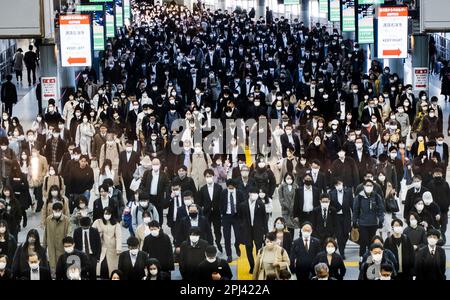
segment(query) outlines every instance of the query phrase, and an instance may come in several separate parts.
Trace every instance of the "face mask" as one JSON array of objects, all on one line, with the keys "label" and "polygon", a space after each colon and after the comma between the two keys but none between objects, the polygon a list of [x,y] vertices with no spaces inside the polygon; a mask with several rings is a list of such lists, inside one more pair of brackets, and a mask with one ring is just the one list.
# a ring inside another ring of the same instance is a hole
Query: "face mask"
[{"label": "face mask", "polygon": [[326,247],[326,250],[327,254],[331,255],[332,254],[334,253],[336,249],[334,248],[336,247],[333,247],[329,246],[331,247]]},{"label": "face mask", "polygon": [[428,239],[427,237],[427,241],[430,246],[434,246],[436,245],[438,240],[434,238],[429,237]]},{"label": "face mask", "polygon": [[421,186],[421,182],[420,181],[418,182],[413,182],[413,186],[417,189],[419,189]]},{"label": "face mask", "polygon": [[207,184],[212,184],[213,182],[213,177],[206,177],[205,179]]},{"label": "face mask", "polygon": [[391,280],[391,276],[380,276],[379,280]]},{"label": "face mask", "polygon": [[39,263],[32,263],[31,262],[30,267],[32,270],[37,270],[39,267]]},{"label": "face mask", "polygon": [[143,220],[144,223],[147,224],[151,222],[151,218],[149,217],[144,217]]},{"label": "face mask", "polygon": [[293,183],[293,180],[289,178],[287,180],[286,178],[286,182],[289,186],[290,185]]},{"label": "face mask", "polygon": [[368,187],[369,186],[366,187],[365,185],[364,190],[366,194],[371,194],[373,190],[373,187],[372,186]]},{"label": "face mask", "polygon": [[416,228],[417,226],[418,221],[414,219],[411,219],[410,221],[410,225],[412,228]]},{"label": "face mask", "polygon": [[30,244],[34,244],[36,240],[35,238],[31,237],[28,238],[28,243]]},{"label": "face mask", "polygon": [[60,218],[62,214],[62,212],[53,212],[53,217],[58,218]]},{"label": "face mask", "polygon": [[384,182],[385,178],[385,176],[383,175],[381,175],[377,178],[382,182]]},{"label": "face mask", "polygon": [[2,233],[2,234],[6,232],[6,227],[0,227],[0,233]]},{"label": "face mask", "polygon": [[108,221],[111,219],[111,215],[109,215],[105,214],[104,217],[105,220]]},{"label": "face mask", "polygon": [[158,171],[160,170],[160,165],[153,165],[152,167],[153,171],[157,172]]},{"label": "face mask", "polygon": [[157,237],[159,234],[159,230],[150,230],[150,234],[154,237]]},{"label": "face mask", "polygon": [[415,206],[417,211],[420,212],[424,209],[424,204],[416,204],[416,206]]},{"label": "face mask", "polygon": [[140,200],[139,205],[144,208],[148,207],[148,202],[146,201],[141,201]]},{"label": "face mask", "polygon": [[284,230],[285,227],[284,224],[280,223],[276,223],[275,227],[276,227],[277,230]]},{"label": "face mask", "polygon": [[196,236],[192,235],[189,237],[191,242],[195,244],[196,243],[199,241],[200,236]]},{"label": "face mask", "polygon": [[189,206],[194,203],[193,202],[192,200],[184,200],[184,201],[185,206]]},{"label": "face mask", "polygon": [[259,168],[264,168],[266,166],[265,162],[259,162],[258,165]]},{"label": "face mask", "polygon": [[186,175],[186,173],[178,173],[178,174],[180,178],[180,179],[184,179]]},{"label": "face mask", "polygon": [[136,256],[138,253],[139,249],[131,249],[130,252],[131,255]]},{"label": "face mask", "polygon": [[153,269],[148,272],[153,276],[156,276],[158,274],[158,270]]},{"label": "face mask", "polygon": [[65,246],[64,251],[69,254],[73,252],[74,248],[75,247],[66,247]]},{"label": "face mask", "polygon": [[381,262],[382,258],[382,254],[372,254],[372,258],[375,263],[377,263],[377,264]]},{"label": "face mask", "polygon": [[51,192],[51,196],[55,197],[58,196],[59,192],[55,190]]},{"label": "face mask", "polygon": [[321,205],[322,211],[324,209],[328,209],[329,205],[329,203],[321,203]]},{"label": "face mask", "polygon": [[363,144],[359,143],[357,143],[356,145],[355,143],[356,149],[358,149],[359,150],[363,148]]},{"label": "face mask", "polygon": [[400,234],[403,233],[403,227],[399,226],[394,226],[393,229],[394,233]]},{"label": "face mask", "polygon": [[250,194],[250,200],[252,201],[256,201],[258,199],[259,195],[255,193],[251,193],[253,194]]},{"label": "face mask", "polygon": [[305,231],[301,231],[302,237],[305,238],[309,238],[311,236],[311,232],[307,231],[309,232]]},{"label": "face mask", "polygon": [[5,262],[1,262],[0,265],[0,270],[4,270],[6,267],[6,263]]}]

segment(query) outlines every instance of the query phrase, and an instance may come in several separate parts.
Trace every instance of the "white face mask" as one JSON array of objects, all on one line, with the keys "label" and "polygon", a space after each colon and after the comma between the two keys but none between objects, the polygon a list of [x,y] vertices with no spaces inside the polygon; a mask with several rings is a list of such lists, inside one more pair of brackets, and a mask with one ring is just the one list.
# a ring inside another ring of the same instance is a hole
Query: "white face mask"
[{"label": "white face mask", "polygon": [[284,224],[280,223],[276,223],[275,228],[278,230],[284,230],[285,227]]},{"label": "white face mask", "polygon": [[394,226],[393,229],[394,233],[400,234],[403,233],[403,227],[399,226]]},{"label": "white face mask", "polygon": [[132,153],[132,147],[126,147],[126,152],[130,153],[131,151]]},{"label": "white face mask", "polygon": [[151,222],[151,218],[149,217],[144,217],[143,220],[144,223],[147,224]]},{"label": "white face mask", "polygon": [[199,240],[200,236],[196,236],[192,235],[189,237],[191,242],[193,243],[197,243]]},{"label": "white face mask", "polygon": [[379,280],[391,280],[391,276],[380,276]]},{"label": "white face mask", "polygon": [[382,258],[382,254],[372,254],[372,258],[375,263],[377,264],[381,263]]},{"label": "white face mask", "polygon": [[153,165],[152,167],[153,171],[157,172],[158,171],[160,170],[160,165]]},{"label": "white face mask", "polygon": [[414,219],[411,219],[410,222],[410,224],[412,228],[416,228],[417,226],[418,221]]},{"label": "white face mask", "polygon": [[251,193],[250,196],[250,200],[252,201],[256,201],[258,199],[259,195],[255,193]]},{"label": "white face mask", "polygon": [[292,185],[293,181],[292,179],[288,178],[287,180],[286,178],[286,182],[288,185]]},{"label": "white face mask", "polygon": [[65,246],[64,251],[69,254],[73,252],[74,248],[75,247],[66,247]]},{"label": "white face mask", "polygon": [[158,274],[158,270],[155,270],[153,269],[149,271],[152,276],[156,276]]},{"label": "white face mask", "polygon": [[4,262],[0,262],[0,270],[4,270],[6,267],[6,263]]},{"label": "white face mask", "polygon": [[139,249],[131,249],[130,252],[131,255],[136,256],[138,253]]},{"label": "white face mask", "polygon": [[108,221],[111,219],[111,215],[106,215],[105,213],[104,218],[107,222]]},{"label": "white face mask", "polygon": [[438,240],[435,238],[430,237],[426,239],[428,240],[427,241],[430,246],[435,246],[437,244]]},{"label": "white face mask", "polygon": [[157,237],[159,234],[159,230],[150,230],[150,234],[154,237]]},{"label": "white face mask", "polygon": [[311,232],[307,231],[301,231],[301,234],[303,238],[309,238],[311,236]]},{"label": "white face mask", "polygon": [[188,206],[192,204],[194,202],[191,200],[184,200],[185,207],[186,206]]},{"label": "white face mask", "polygon": [[59,192],[55,190],[53,191],[51,191],[51,196],[55,197],[58,196]]},{"label": "white face mask", "polygon": [[148,207],[148,202],[146,201],[141,201],[140,200],[139,205],[144,208]]},{"label": "white face mask", "polygon": [[326,247],[326,250],[327,254],[331,255],[332,254],[335,252],[336,248],[331,246],[330,247]]},{"label": "white face mask", "polygon": [[416,206],[415,206],[417,211],[420,212],[424,209],[424,204],[416,204]]},{"label": "white face mask", "polygon": [[32,263],[31,262],[30,267],[32,270],[37,270],[39,267],[39,263]]},{"label": "white face mask", "polygon": [[320,204],[323,211],[323,209],[328,209],[329,205],[329,203],[322,203]]},{"label": "white face mask", "polygon": [[259,162],[258,165],[259,168],[264,168],[266,166],[265,162]]},{"label": "white face mask", "polygon": [[56,218],[57,218],[61,217],[62,213],[63,212],[53,212],[53,216]]},{"label": "white face mask", "polygon": [[213,177],[206,177],[205,179],[207,184],[212,184],[213,182]]},{"label": "white face mask", "polygon": [[336,188],[338,191],[342,191],[343,189],[343,184],[338,184],[337,186],[336,184]]},{"label": "white face mask", "polygon": [[369,186],[371,187],[367,186],[367,188],[365,185],[364,189],[365,193],[369,194],[373,192],[373,186]]}]

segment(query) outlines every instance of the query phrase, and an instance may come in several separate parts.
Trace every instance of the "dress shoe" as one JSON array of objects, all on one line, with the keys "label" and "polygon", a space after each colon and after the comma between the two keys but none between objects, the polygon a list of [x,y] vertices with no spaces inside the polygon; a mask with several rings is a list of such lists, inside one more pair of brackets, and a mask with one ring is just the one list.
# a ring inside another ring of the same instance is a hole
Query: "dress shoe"
[{"label": "dress shoe", "polygon": [[227,263],[231,263],[233,260],[231,256],[228,256],[227,259]]}]

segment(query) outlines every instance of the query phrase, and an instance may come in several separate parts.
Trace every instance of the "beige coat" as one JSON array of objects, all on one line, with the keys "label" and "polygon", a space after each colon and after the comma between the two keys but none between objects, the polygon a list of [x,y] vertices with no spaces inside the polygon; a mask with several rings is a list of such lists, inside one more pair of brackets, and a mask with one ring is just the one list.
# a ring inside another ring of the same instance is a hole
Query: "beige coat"
[{"label": "beige coat", "polygon": [[70,221],[68,217],[63,214],[59,220],[55,220],[52,215],[47,217],[46,223],[47,225],[44,230],[43,246],[47,247],[48,253],[48,258],[51,269],[55,270],[58,258],[64,253],[63,238],[69,235],[70,231]]},{"label": "beige coat", "polygon": [[[279,270],[288,268],[290,263],[289,257],[286,251],[281,247],[275,244],[273,251],[275,251],[276,263],[277,261],[280,266],[274,269],[277,275],[277,278],[279,278]],[[266,275],[263,264],[263,257],[266,250],[266,246],[259,250],[255,264],[253,275],[253,280],[266,280]]]},{"label": "beige coat", "polygon": [[[206,182],[203,172],[210,167],[212,162],[210,157],[209,154],[203,154],[205,153],[197,154],[193,153],[195,154],[192,154],[192,162],[188,171],[188,173],[193,180],[197,188],[198,189],[207,183]],[[205,157],[206,155],[206,159],[205,161]]]},{"label": "beige coat", "polygon": [[[43,228],[46,224],[47,218],[52,215],[53,211],[52,206],[53,206],[53,202],[49,203],[48,198],[44,198],[44,203],[41,212],[41,225]],[[69,200],[64,196],[62,196],[64,202],[63,205],[63,210],[62,212],[64,216],[70,217],[69,205],[68,204]]]},{"label": "beige coat", "polygon": [[48,165],[47,160],[44,156],[40,155],[39,154],[36,161],[35,158],[31,157],[29,166],[28,177],[29,187],[32,188],[41,186],[43,184],[44,176],[47,174],[48,170]]},{"label": "beige coat", "polygon": [[150,233],[149,230],[149,226],[148,228],[147,224],[142,223],[137,227],[135,235],[138,239],[139,241],[139,245],[141,251],[142,249],[145,237]]},{"label": "beige coat", "polygon": [[[63,180],[62,176],[54,175],[52,176],[48,175],[44,177],[43,184],[43,191],[42,189],[43,195],[43,199],[46,199],[48,196],[49,191],[51,186],[55,185],[59,187],[60,189],[60,194],[63,195],[65,194],[65,189],[64,178]],[[60,183],[61,181],[61,185],[60,187]]]},{"label": "beige coat", "polygon": [[102,243],[102,248],[100,260],[100,263],[97,264],[97,274],[100,274],[100,270],[101,262],[106,258],[109,274],[118,268],[118,262],[120,253],[122,249],[122,245],[121,228],[119,222],[113,225],[108,221],[106,225],[103,223],[103,219],[98,219],[93,223],[92,227],[97,229],[99,231]]},{"label": "beige coat", "polygon": [[[119,159],[120,151],[123,151],[122,150],[121,146],[117,147],[116,144],[109,146],[109,145],[105,143],[105,144],[101,146],[100,150],[99,159],[99,163],[98,167],[101,168],[103,164],[105,159],[107,159],[111,160],[112,164],[112,170],[110,171],[114,171],[114,177],[113,181],[116,186],[120,184],[119,177],[118,178],[119,169],[118,171],[119,165]],[[105,152],[105,148],[106,146],[106,150]],[[119,151],[116,150],[118,149]]]}]

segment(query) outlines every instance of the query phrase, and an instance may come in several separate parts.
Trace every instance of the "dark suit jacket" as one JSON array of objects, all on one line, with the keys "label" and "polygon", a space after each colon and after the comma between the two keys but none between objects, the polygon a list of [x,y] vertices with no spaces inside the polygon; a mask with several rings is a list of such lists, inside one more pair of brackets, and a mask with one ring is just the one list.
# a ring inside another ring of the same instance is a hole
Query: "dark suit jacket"
[{"label": "dark suit jacket", "polygon": [[[104,213],[104,208],[102,204],[101,198],[99,198],[94,201],[93,206],[93,221],[98,220],[96,219],[101,219]],[[119,212],[118,203],[113,199],[115,198],[109,198],[109,202],[108,207],[112,208],[113,217],[117,220],[119,217]]]},{"label": "dark suit jacket", "polygon": [[337,213],[335,208],[330,206],[327,211],[327,217],[325,221],[323,218],[323,211],[320,205],[313,210],[312,215],[313,232],[312,235],[319,239],[323,242],[326,238],[331,237],[335,237],[336,233],[337,225]]},{"label": "dark suit jacket", "polygon": [[[177,220],[176,229],[176,238],[174,242],[175,247],[179,247],[183,241],[188,240],[189,236],[189,232],[191,228],[191,220],[189,216],[185,217]],[[211,246],[213,243],[213,239],[210,225],[208,221],[204,216],[198,215],[198,227],[201,232],[200,239],[207,241]]]},{"label": "dark suit jacket", "polygon": [[123,252],[119,255],[118,269],[123,272],[125,280],[141,280],[145,275],[145,267],[148,256],[146,252],[140,251],[138,252],[135,264],[133,267],[130,255],[130,250]]},{"label": "dark suit jacket", "polygon": [[[52,280],[50,270],[42,267],[39,267],[40,280]],[[19,276],[23,280],[30,280],[30,269],[29,268]]]},{"label": "dark suit jacket", "polygon": [[201,207],[203,211],[203,215],[210,221],[214,219],[220,219],[220,199],[222,191],[222,187],[218,184],[214,183],[213,188],[213,197],[211,200],[208,190],[207,184],[201,187],[197,194],[196,203]]},{"label": "dark suit jacket", "polygon": [[188,216],[187,211],[182,199],[182,196],[179,196],[181,200],[182,204],[183,205],[179,207],[181,208],[178,208],[175,220],[175,223],[173,220],[174,209],[175,203],[175,198],[173,198],[173,199],[169,197],[169,207],[167,215],[167,225],[173,229],[176,229],[176,221],[180,220],[183,218]]},{"label": "dark suit jacket", "polygon": [[[253,241],[256,241],[262,243],[265,235],[268,231],[266,212],[264,203],[261,199],[257,199],[255,204],[254,219],[253,226],[251,225],[251,221],[250,208],[248,200],[245,200],[239,204],[238,209],[238,214],[240,218],[240,233],[241,243],[248,245],[253,245]],[[252,237],[252,232],[253,234],[253,240]]]},{"label": "dark suit jacket", "polygon": [[[286,157],[286,150],[289,145],[291,145],[291,144],[287,135],[288,134],[284,134],[280,136],[280,140],[282,147],[282,157]],[[294,133],[292,134],[293,138],[295,151],[294,155],[299,155],[300,153],[300,141],[299,137],[295,134]]]},{"label": "dark suit jacket", "polygon": [[313,179],[313,186],[316,187],[319,191],[319,193],[325,193],[327,189],[327,182],[326,177],[324,172],[320,171],[319,172],[317,176],[317,179],[314,183],[314,176]]},{"label": "dark suit jacket", "polygon": [[[169,180],[167,176],[164,172],[160,171],[159,176],[156,199],[153,203],[156,207],[163,207],[165,203],[165,200],[169,191]],[[142,191],[142,195],[140,195],[141,199],[149,198],[150,190],[152,179],[152,170],[147,170],[144,174],[141,182],[140,189]]]},{"label": "dark suit jacket", "polygon": [[[89,228],[89,246],[93,254],[97,259],[98,260],[100,260],[101,248],[101,240],[100,235],[97,229],[93,227]],[[73,236],[75,244],[75,249],[82,251],[84,250],[83,237],[83,230],[80,226],[74,230]]]},{"label": "dark suit jacket", "polygon": [[319,263],[326,263],[329,268],[329,276],[337,279],[338,280],[343,280],[344,277],[346,273],[346,268],[343,261],[342,257],[338,254],[336,252],[332,254],[331,264],[328,263],[327,254],[325,251],[321,251],[323,252],[318,253],[316,257],[313,262],[312,267],[313,267]]},{"label": "dark suit jacket", "polygon": [[[227,211],[228,197],[228,189],[224,189],[222,192],[220,200],[220,211],[222,215],[225,215]],[[244,200],[245,202],[244,195],[240,190],[236,189],[235,196],[236,194],[236,200],[235,198],[236,206],[236,215],[238,212],[238,208],[241,202],[242,203]]]},{"label": "dark suit jacket", "polygon": [[343,200],[342,205],[339,203],[338,198],[337,191],[334,187],[333,189],[329,191],[330,201],[330,206],[335,208],[336,209],[336,213],[342,210],[344,220],[344,224],[343,224],[345,233],[346,232],[350,232],[351,228],[351,215],[353,207],[353,197],[352,192],[350,189],[346,188],[343,189]]},{"label": "dark suit jacket", "polygon": [[[299,218],[300,216],[303,211],[304,199],[304,186],[300,186],[302,187],[298,188],[295,194],[295,198],[293,210],[293,216]],[[313,203],[313,207],[315,207],[320,206],[319,195],[320,194],[318,189],[317,188],[313,186],[312,189]]]},{"label": "dark suit jacket", "polygon": [[123,177],[124,181],[129,180],[131,181],[133,177],[133,174],[135,171],[140,162],[140,159],[138,153],[132,150],[129,161],[127,161],[127,156],[126,151],[122,151],[119,156],[119,173],[118,175]]},{"label": "dark suit jacket", "polygon": [[427,245],[419,250],[416,255],[415,272],[416,280],[446,280],[445,270],[446,272],[446,259],[445,250],[438,246],[436,246],[436,250],[434,256],[432,256]]},{"label": "dark suit jacket", "polygon": [[294,270],[297,276],[297,279],[307,280],[311,278],[314,271],[312,265],[313,261],[318,253],[321,249],[319,240],[313,237],[309,237],[309,247],[308,251],[305,249],[304,242],[302,237],[301,237],[294,241],[291,251],[291,270]]}]

